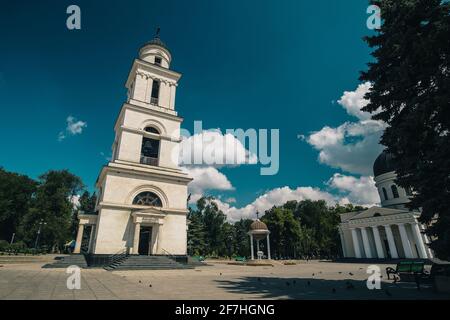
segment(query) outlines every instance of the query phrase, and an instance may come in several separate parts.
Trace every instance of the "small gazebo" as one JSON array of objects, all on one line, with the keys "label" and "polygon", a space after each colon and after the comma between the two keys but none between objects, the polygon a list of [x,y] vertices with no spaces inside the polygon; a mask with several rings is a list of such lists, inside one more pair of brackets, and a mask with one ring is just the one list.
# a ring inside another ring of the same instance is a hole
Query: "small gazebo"
[{"label": "small gazebo", "polygon": [[254,250],[254,246],[253,244],[254,240],[256,241],[257,251],[257,256],[258,260],[260,260],[262,256],[262,252],[260,251],[259,242],[260,241],[265,239],[266,237],[267,241],[267,256],[269,260],[271,259],[270,248],[270,241],[269,236],[270,232],[268,229],[266,224],[257,218],[250,226],[250,229],[248,233],[250,237],[251,247],[251,260],[255,260]]}]

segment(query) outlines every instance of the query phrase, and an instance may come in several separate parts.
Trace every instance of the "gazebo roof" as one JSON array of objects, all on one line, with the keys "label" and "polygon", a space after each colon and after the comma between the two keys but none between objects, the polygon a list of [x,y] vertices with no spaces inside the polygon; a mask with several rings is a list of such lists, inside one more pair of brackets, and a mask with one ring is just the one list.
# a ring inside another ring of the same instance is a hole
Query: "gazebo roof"
[{"label": "gazebo roof", "polygon": [[267,225],[263,222],[261,220],[257,219],[250,225],[250,231],[261,230],[268,230],[268,229]]}]

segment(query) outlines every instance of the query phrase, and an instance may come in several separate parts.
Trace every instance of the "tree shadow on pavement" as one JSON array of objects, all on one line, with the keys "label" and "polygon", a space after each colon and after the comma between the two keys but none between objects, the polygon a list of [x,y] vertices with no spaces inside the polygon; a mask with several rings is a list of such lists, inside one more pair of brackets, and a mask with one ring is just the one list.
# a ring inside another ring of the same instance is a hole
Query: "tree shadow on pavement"
[{"label": "tree shadow on pavement", "polygon": [[233,293],[254,295],[264,299],[296,299],[355,300],[374,300],[423,299],[450,299],[445,295],[434,293],[431,286],[424,287],[419,291],[414,283],[399,283],[381,282],[381,289],[368,290],[366,280],[343,279],[341,280],[329,280],[313,278],[292,278],[270,277],[258,277],[244,277],[234,280],[216,280],[219,287]]}]

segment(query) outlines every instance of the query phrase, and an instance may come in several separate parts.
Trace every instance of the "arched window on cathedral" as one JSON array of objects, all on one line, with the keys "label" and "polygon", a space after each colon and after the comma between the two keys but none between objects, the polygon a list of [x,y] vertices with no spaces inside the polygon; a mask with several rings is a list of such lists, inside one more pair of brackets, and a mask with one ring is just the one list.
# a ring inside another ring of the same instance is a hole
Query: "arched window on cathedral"
[{"label": "arched window on cathedral", "polygon": [[391,188],[393,195],[394,198],[399,198],[399,195],[397,187],[394,185],[392,185]]},{"label": "arched window on cathedral", "polygon": [[158,207],[162,207],[162,201],[155,193],[147,191],[145,192],[139,193],[133,200],[132,204],[136,205],[149,206]]},{"label": "arched window on cathedral", "polygon": [[151,94],[150,103],[154,105],[158,105],[159,100],[160,82],[159,80],[155,79],[154,78],[152,85],[152,89]]},{"label": "arched window on cathedral", "polygon": [[386,190],[383,186],[382,190],[384,198],[384,200],[388,200],[388,195]]}]

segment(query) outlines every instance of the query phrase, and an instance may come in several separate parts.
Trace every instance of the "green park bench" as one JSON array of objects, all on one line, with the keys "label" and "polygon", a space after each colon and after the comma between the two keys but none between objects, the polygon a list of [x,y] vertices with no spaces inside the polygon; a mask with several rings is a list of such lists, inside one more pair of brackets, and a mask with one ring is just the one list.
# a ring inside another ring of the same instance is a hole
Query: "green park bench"
[{"label": "green park bench", "polygon": [[237,256],[236,258],[235,256],[235,261],[245,262],[246,261],[246,257]]},{"label": "green park bench", "polygon": [[429,273],[425,269],[425,263],[422,261],[401,261],[397,263],[397,264],[395,269],[390,267],[386,267],[386,273],[388,277],[388,280],[391,280],[391,275],[393,276],[394,284],[400,281],[411,282],[415,281],[420,290],[420,282],[429,278]]},{"label": "green park bench", "polygon": [[193,256],[193,260],[194,259],[201,262],[205,260],[206,259],[202,256]]}]

